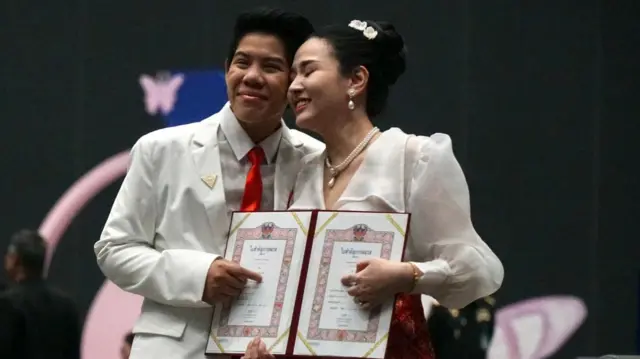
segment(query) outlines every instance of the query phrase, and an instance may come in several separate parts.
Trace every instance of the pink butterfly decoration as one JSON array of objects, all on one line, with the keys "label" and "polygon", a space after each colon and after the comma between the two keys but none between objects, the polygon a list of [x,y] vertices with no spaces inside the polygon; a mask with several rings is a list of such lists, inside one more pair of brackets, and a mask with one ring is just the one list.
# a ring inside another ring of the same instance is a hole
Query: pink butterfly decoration
[{"label": "pink butterfly decoration", "polygon": [[493,338],[488,350],[487,359],[540,359],[549,357],[562,347],[585,320],[587,312],[584,302],[578,298],[570,296],[546,296],[518,302],[499,309],[496,313],[496,325]]},{"label": "pink butterfly decoration", "polygon": [[181,74],[177,74],[166,80],[162,80],[154,78],[148,75],[140,75],[139,82],[144,92],[144,100],[147,113],[154,115],[160,110],[165,116],[172,111],[177,99],[177,93],[184,80],[184,76]]}]

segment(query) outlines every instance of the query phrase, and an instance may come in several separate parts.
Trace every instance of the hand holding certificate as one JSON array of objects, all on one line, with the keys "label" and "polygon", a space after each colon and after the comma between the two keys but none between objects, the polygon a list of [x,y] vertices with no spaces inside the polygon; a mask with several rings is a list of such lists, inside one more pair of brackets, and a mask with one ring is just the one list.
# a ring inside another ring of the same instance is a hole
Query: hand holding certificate
[{"label": "hand holding certificate", "polygon": [[392,261],[378,258],[373,258],[359,262],[355,273],[346,275],[342,279],[342,284],[350,288],[347,291],[350,296],[365,309],[370,309],[389,300],[389,296],[402,292],[410,292],[413,286],[414,280],[414,267],[408,263]]},{"label": "hand holding certificate", "polygon": [[203,296],[203,301],[211,304],[218,303],[228,303],[234,298],[240,295],[248,280],[252,280],[257,282],[261,282],[262,278],[260,274],[244,268],[237,263],[227,260],[219,258],[212,263],[207,274]]},{"label": "hand holding certificate", "polygon": [[267,213],[253,212],[251,213],[234,213],[225,258],[260,274],[262,278],[262,283],[249,282],[238,299],[229,305],[217,306],[214,311],[212,326],[212,332],[206,353],[243,353],[248,343],[259,335],[273,352],[284,353],[287,345],[287,336],[291,322],[307,241],[307,229],[311,220],[311,212],[271,212]]},{"label": "hand holding certificate", "polygon": [[[389,295],[389,287],[382,293],[382,285],[393,284],[393,289],[405,286],[401,281],[380,281],[379,271],[407,270],[407,264],[400,263],[403,255],[409,214],[348,212],[310,211],[306,212],[270,212],[234,213],[225,258],[262,275],[262,283],[249,282],[236,302],[215,308],[207,353],[243,353],[256,336],[261,337],[270,353],[300,356],[364,357],[383,358],[393,310],[394,297]],[[370,303],[364,306],[359,301]]]}]

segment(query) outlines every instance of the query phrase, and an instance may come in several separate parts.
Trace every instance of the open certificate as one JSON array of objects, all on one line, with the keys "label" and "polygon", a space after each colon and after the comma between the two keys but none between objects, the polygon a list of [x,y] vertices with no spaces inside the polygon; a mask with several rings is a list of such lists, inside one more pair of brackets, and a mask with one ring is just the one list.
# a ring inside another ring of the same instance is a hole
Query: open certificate
[{"label": "open certificate", "polygon": [[210,338],[207,347],[206,353],[244,353],[249,342],[259,335],[273,353],[285,353],[289,329],[291,325],[294,307],[307,240],[307,231],[313,212],[257,212],[249,213],[235,212],[232,217],[230,234],[227,244],[225,258],[238,263],[245,268],[258,272],[262,275],[262,283],[249,282],[239,299],[228,306],[219,305],[215,307]]},{"label": "open certificate", "polygon": [[356,272],[356,265],[363,260],[373,258],[402,261],[410,214],[400,213],[350,212],[336,211],[302,211],[298,212],[270,212],[234,213],[225,257],[263,275],[263,282],[259,284],[252,283],[247,286],[239,299],[228,306],[219,306],[215,308],[207,353],[244,353],[248,343],[256,336],[260,336],[271,353],[297,357],[320,356],[350,358],[384,358],[394,306],[394,297],[381,306],[370,310],[362,309],[347,292],[348,288],[341,284],[341,277]]},{"label": "open certificate", "polygon": [[409,214],[404,214],[349,212],[317,212],[317,225],[310,255],[308,269],[297,329],[298,333],[293,355],[308,356],[312,355],[337,357],[384,358],[394,305],[394,297],[381,306],[372,310],[363,310],[347,292],[348,288],[342,285],[341,278],[345,275],[356,272],[356,264],[364,259],[373,258],[381,258],[394,261],[401,261],[404,253],[406,231],[408,224]]}]

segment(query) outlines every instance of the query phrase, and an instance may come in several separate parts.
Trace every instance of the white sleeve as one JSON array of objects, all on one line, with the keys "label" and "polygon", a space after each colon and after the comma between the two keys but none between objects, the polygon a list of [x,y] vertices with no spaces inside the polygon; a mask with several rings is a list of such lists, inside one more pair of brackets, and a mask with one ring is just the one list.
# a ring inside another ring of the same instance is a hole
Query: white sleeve
[{"label": "white sleeve", "polygon": [[502,284],[504,273],[502,263],[474,229],[470,213],[469,192],[465,176],[453,152],[451,138],[444,134],[435,134],[430,137],[412,137],[407,143],[408,163],[411,181],[407,190],[408,210],[411,214],[410,233],[413,248],[419,261],[414,262],[424,274],[417,282],[414,292],[432,296],[442,305],[449,308],[461,308],[480,298],[493,294]]},{"label": "white sleeve", "polygon": [[153,143],[142,138],[132,147],[129,168],[111,210],[100,238],[94,245],[94,249],[99,267],[107,278],[124,290],[167,305],[187,307],[209,307],[202,299],[208,269],[218,255],[195,250],[169,249],[159,251],[153,246],[156,232],[156,220],[158,212],[154,186],[156,174],[152,159]]}]

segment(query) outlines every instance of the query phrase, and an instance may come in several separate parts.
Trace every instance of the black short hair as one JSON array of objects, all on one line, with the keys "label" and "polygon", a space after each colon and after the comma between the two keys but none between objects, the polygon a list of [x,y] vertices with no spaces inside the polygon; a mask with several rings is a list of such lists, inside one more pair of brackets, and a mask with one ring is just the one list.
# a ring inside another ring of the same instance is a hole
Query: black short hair
[{"label": "black short hair", "polygon": [[334,55],[338,61],[342,75],[349,77],[358,66],[363,66],[369,71],[369,78],[367,88],[367,95],[366,112],[370,117],[374,117],[382,112],[386,106],[390,88],[406,70],[406,48],[403,39],[392,24],[382,21],[365,20],[365,27],[371,27],[378,33],[371,40],[365,35],[363,30],[358,30],[347,23],[325,26],[312,36],[326,40],[331,45]]},{"label": "black short hair", "polygon": [[256,9],[242,13],[236,20],[231,43],[229,48],[227,60],[230,61],[233,57],[239,43],[247,34],[254,33],[261,33],[275,36],[283,42],[285,48],[287,64],[291,65],[296,51],[310,36],[315,31],[309,20],[299,14],[274,8],[258,8]]},{"label": "black short hair", "polygon": [[9,247],[9,252],[16,255],[19,263],[28,275],[32,277],[37,277],[42,276],[45,263],[47,246],[45,240],[38,232],[33,230],[24,229],[17,232],[11,237]]}]

